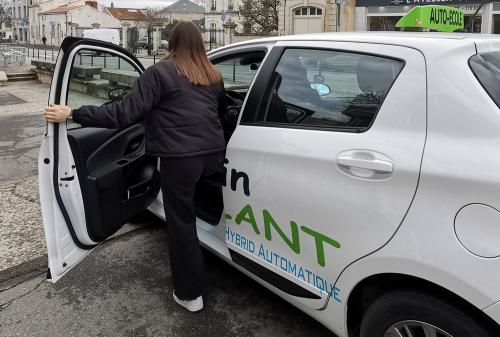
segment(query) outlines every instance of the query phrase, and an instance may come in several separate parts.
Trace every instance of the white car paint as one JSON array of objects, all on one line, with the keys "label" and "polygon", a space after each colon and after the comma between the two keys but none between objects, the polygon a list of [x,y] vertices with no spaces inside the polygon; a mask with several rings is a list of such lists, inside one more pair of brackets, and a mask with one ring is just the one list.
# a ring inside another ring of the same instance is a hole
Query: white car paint
[{"label": "white car paint", "polygon": [[[202,244],[245,273],[325,325],[341,337],[347,337],[347,317],[349,296],[358,284],[370,277],[382,274],[403,274],[427,281],[450,291],[500,323],[500,262],[497,256],[486,258],[470,251],[471,245],[478,251],[500,247],[500,238],[490,238],[485,248],[479,238],[465,248],[455,231],[455,217],[465,205],[479,204],[500,210],[500,158],[497,154],[500,144],[500,110],[478,82],[468,65],[468,59],[477,52],[500,51],[500,37],[483,35],[422,33],[347,33],[343,34],[317,34],[264,39],[257,42],[245,42],[215,50],[210,56],[253,46],[257,43],[277,46],[322,48],[360,52],[402,58],[406,64],[387,97],[372,127],[366,132],[358,134],[239,125],[232,136],[227,149],[227,169],[248,172],[250,181],[251,196],[243,195],[241,186],[234,191],[228,184],[224,189],[225,211],[232,219],[223,218],[217,227],[198,219],[198,232]],[[259,236],[249,225],[235,225],[234,216],[247,204],[251,204],[258,224],[262,226],[262,211],[268,209],[278,224],[287,224],[291,221],[316,227],[338,239],[342,244],[342,249],[325,251],[328,264],[324,267],[318,266],[314,240],[310,237],[301,242],[301,254],[292,253],[282,241],[264,238],[263,227]],[[226,241],[228,229],[252,240],[257,246],[261,244],[325,277],[338,289],[338,293],[323,291],[258,258],[230,240]],[[40,162],[40,187],[50,266],[60,262],[59,251],[72,246],[59,210],[53,203],[53,186],[41,177],[50,177],[53,172]],[[318,301],[289,295],[231,261],[230,248],[319,296]],[[383,165],[387,165],[387,157],[392,161],[393,172],[382,180],[350,176],[335,164],[341,158],[341,166],[351,165],[352,151],[368,151],[376,154]],[[40,160],[52,155],[50,141],[52,125],[41,151]],[[164,219],[161,194],[149,208],[155,214]],[[78,202],[78,188],[73,188],[65,198],[64,204]],[[62,152],[68,164],[61,163],[60,175],[71,162],[71,152]],[[493,217],[487,226],[500,226],[500,218]],[[52,251],[56,243],[64,242],[57,252]],[[65,138],[64,128],[60,128],[60,137]],[[67,270],[77,262],[72,260]],[[469,218],[467,226],[474,226]],[[79,252],[77,260],[85,255]]]}]

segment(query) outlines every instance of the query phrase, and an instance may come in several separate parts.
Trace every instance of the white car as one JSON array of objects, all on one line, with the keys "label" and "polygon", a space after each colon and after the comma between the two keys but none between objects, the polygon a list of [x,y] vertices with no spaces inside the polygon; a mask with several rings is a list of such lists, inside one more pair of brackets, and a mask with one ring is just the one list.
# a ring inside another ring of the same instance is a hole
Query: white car
[{"label": "white car", "polygon": [[[332,33],[278,37],[251,41],[220,48],[209,53],[210,59],[223,73],[229,106],[223,122],[228,142],[224,173],[201,182],[196,195],[198,236],[205,247],[332,330],[337,336],[382,337],[500,337],[500,36],[397,32],[393,33]],[[40,189],[51,281],[57,281],[95,247],[119,229],[131,217],[147,209],[164,219],[156,159],[144,155],[144,129],[140,124],[121,130],[80,127],[70,124],[49,124],[39,157]],[[116,45],[68,37],[64,42],[57,61],[49,101],[74,106],[105,103],[117,89],[125,93],[144,68],[134,56]],[[91,81],[78,78],[78,68],[91,59],[78,56],[90,53],[107,54],[106,65],[94,56],[92,69],[98,68]]]},{"label": "white car", "polygon": [[120,35],[119,30],[115,29],[97,28],[96,29],[92,29],[86,30],[83,31],[83,37],[89,39],[94,39],[107,42],[112,43],[116,45],[120,45]]}]

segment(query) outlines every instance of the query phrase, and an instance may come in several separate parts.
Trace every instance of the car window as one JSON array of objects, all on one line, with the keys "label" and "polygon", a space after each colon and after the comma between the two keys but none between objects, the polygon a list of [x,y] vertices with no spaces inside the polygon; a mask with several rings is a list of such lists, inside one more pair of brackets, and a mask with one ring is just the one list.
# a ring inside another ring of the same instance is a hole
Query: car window
[{"label": "car window", "polygon": [[500,106],[500,52],[490,52],[476,55],[470,58],[469,64],[473,72],[485,90],[489,94],[499,108]]},{"label": "car window", "polygon": [[287,49],[283,54],[275,70],[270,91],[264,113],[259,114],[258,123],[263,123],[283,124],[278,126],[289,126],[336,127],[360,129],[367,129],[372,123],[388,92],[404,65],[403,61],[370,55],[334,51],[303,49]]},{"label": "car window", "polygon": [[226,90],[247,91],[250,86],[252,81],[255,76],[260,65],[265,56],[265,51],[255,53],[247,54],[231,58],[225,58],[219,61],[217,60],[213,61],[216,68],[221,72],[224,84]]},{"label": "car window", "polygon": [[[130,90],[140,74],[133,65],[123,58],[110,53],[88,50],[80,50],[75,56],[72,65],[67,98],[67,105],[73,109],[79,108],[84,105],[94,105],[98,106],[120,99]],[[77,123],[71,123],[68,128],[80,127]]]}]

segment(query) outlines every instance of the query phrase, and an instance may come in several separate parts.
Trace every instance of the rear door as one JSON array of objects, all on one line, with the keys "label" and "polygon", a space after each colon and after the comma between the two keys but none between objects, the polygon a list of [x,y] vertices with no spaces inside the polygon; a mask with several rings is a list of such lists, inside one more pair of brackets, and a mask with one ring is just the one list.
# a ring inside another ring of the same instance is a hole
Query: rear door
[{"label": "rear door", "polygon": [[226,239],[233,261],[270,283],[295,300],[311,308],[320,309],[331,296],[336,303],[344,301],[343,290],[336,287],[336,281],[342,271],[351,263],[379,249],[391,239],[403,220],[416,191],[426,132],[426,70],[423,55],[417,50],[396,46],[343,42],[283,41],[277,43],[266,59],[247,98],[240,122],[229,142],[226,154],[227,184],[224,189],[225,218],[227,226]]},{"label": "rear door", "polygon": [[[48,252],[49,268],[49,277],[54,283],[80,261],[91,249],[117,231],[127,220],[145,210],[155,199],[160,187],[157,159],[145,156],[144,128],[141,124],[133,125],[123,130],[83,127],[73,123],[48,124],[39,155],[39,182],[43,221]],[[131,88],[144,69],[134,56],[118,46],[100,41],[67,37],[63,42],[56,64],[50,91],[49,103],[62,104],[75,108],[85,105],[103,105],[122,98]]]}]

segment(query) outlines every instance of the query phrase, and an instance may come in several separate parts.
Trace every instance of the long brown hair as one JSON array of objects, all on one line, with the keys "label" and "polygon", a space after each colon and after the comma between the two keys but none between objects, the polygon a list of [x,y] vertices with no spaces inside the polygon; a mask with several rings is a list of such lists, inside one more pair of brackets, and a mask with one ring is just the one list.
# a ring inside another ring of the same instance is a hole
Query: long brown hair
[{"label": "long brown hair", "polygon": [[217,84],[221,79],[221,74],[212,64],[207,57],[203,40],[201,33],[197,26],[192,21],[180,21],[174,28],[169,40],[169,53],[167,60],[171,61],[176,68],[179,74],[184,75],[192,84],[205,86]]}]

